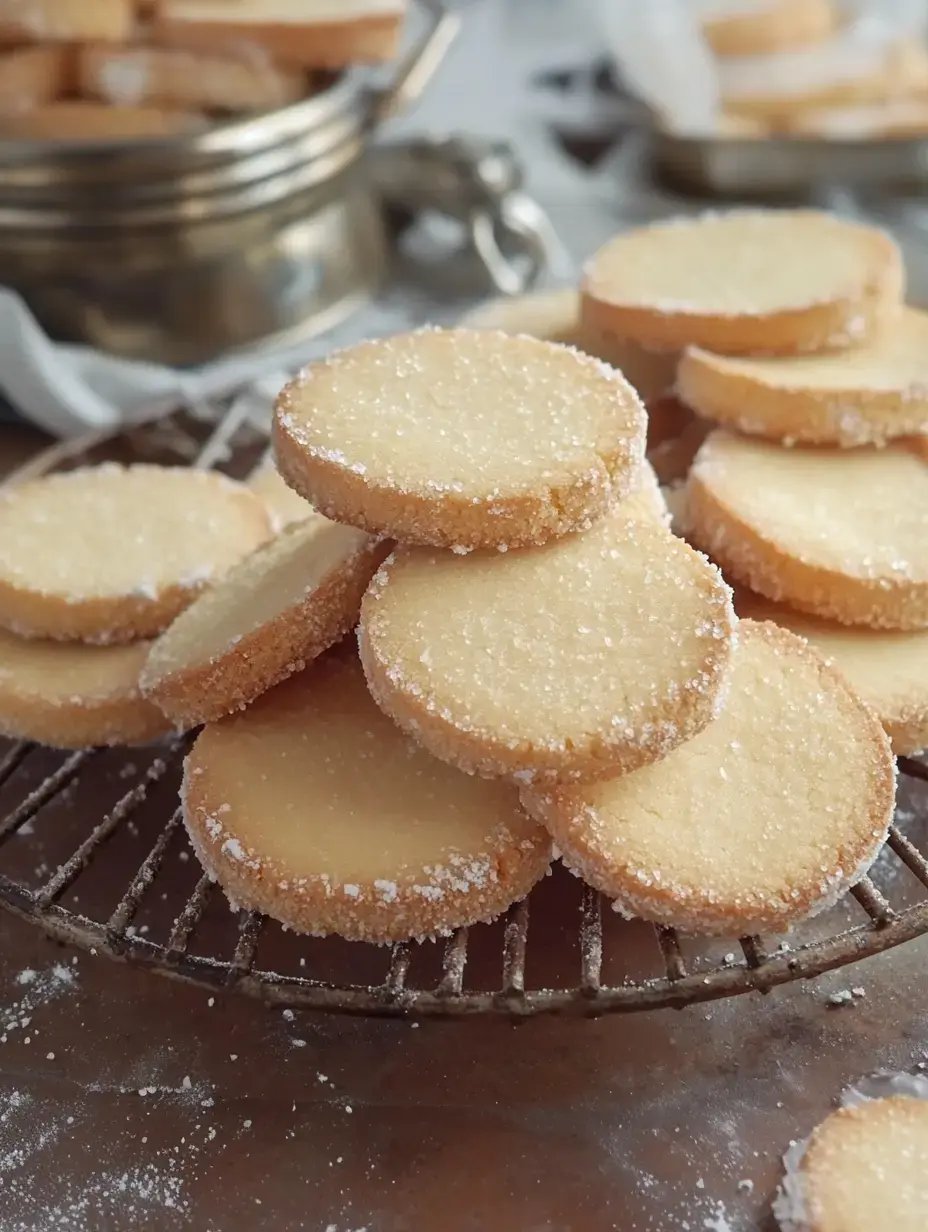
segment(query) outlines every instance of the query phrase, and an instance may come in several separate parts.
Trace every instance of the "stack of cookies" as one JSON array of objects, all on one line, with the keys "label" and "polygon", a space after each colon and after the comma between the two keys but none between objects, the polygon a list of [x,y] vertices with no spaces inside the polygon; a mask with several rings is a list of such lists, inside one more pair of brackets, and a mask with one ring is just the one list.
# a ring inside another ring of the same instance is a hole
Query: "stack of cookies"
[{"label": "stack of cookies", "polygon": [[[563,343],[490,329],[425,330],[341,352],[305,371],[279,398],[275,428],[276,464],[287,483],[331,523],[368,536],[379,565],[359,605],[357,649],[345,642],[258,699],[213,694],[204,674],[173,712],[181,723],[208,717],[203,699],[217,695],[216,709],[246,708],[204,728],[187,762],[184,795],[186,823],[201,860],[235,904],[258,908],[301,931],[383,941],[431,935],[494,916],[529,889],[555,855],[628,914],[705,933],[780,931],[830,904],[863,874],[885,838],[893,810],[896,767],[880,719],[840,672],[801,636],[765,619],[737,619],[717,567],[671,532],[644,455],[645,420],[638,397],[616,369]],[[737,353],[862,348],[900,317],[901,277],[896,250],[883,236],[818,215],[739,215],[629,233],[591,263],[583,288],[583,323],[561,321],[564,330],[587,329],[603,344],[672,362],[694,341]],[[192,622],[202,599],[153,650],[145,682],[149,695],[170,708],[168,679],[222,654]],[[536,304],[535,328],[551,324],[549,303]],[[265,652],[252,626],[252,660]]]},{"label": "stack of cookies", "polygon": [[330,74],[351,64],[386,61],[396,53],[406,0],[150,0],[17,0],[0,6],[0,139],[95,141],[161,137],[202,129],[212,118],[264,111],[293,103],[325,86]]},{"label": "stack of cookies", "polygon": [[843,6],[836,0],[696,0],[704,36],[717,61],[723,107],[721,133],[733,136],[796,134],[832,139],[872,138],[924,134],[928,129],[928,49],[922,39],[906,36],[887,42],[880,22],[870,21],[869,40],[866,19],[857,17],[858,30],[849,29]]},{"label": "stack of cookies", "polygon": [[[928,467],[915,445],[789,446],[726,429],[712,430],[693,465],[684,510],[690,537],[759,597],[745,596],[740,621],[718,565],[675,533],[646,452],[646,413],[636,390],[615,367],[570,345],[494,329],[426,330],[352,347],[308,368],[279,395],[274,430],[277,475],[262,467],[250,492],[215,477],[190,474],[191,493],[159,494],[148,471],[87,471],[12,488],[0,503],[0,616],[22,658],[37,636],[102,641],[157,636],[135,681],[143,702],[184,731],[204,724],[184,765],[183,814],[197,855],[234,904],[260,910],[301,932],[380,942],[435,935],[496,916],[532,889],[556,855],[624,912],[670,926],[726,935],[781,930],[829,905],[863,874],[883,844],[894,808],[895,769],[884,712],[780,612],[749,608],[761,595],[856,624],[855,642],[884,646],[889,627],[919,639],[928,575],[919,525],[928,521]],[[874,375],[909,327],[897,250],[882,234],[815,214],[738,213],[629,232],[593,259],[582,286],[582,327],[601,346],[652,358],[683,376],[697,363],[719,384],[731,368],[743,384],[756,365],[785,365],[778,388],[831,363],[846,392],[855,372]],[[876,401],[863,397],[835,421],[869,441],[895,435],[885,382]],[[0,697],[0,721],[16,734],[37,735],[15,716],[11,685]],[[210,481],[218,488],[187,518],[177,506]],[[908,434],[915,427],[911,398],[899,411]],[[770,396],[750,422],[772,424]],[[721,418],[719,395],[695,409]],[[214,558],[231,539],[241,560]],[[219,494],[234,506],[216,520]]]}]

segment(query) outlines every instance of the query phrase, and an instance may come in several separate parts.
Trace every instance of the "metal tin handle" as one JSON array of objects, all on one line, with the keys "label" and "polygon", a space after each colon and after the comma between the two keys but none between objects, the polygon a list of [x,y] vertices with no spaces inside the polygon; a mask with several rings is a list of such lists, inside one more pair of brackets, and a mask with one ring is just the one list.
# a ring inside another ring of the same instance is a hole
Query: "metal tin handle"
[{"label": "metal tin handle", "polygon": [[369,162],[381,198],[408,221],[429,210],[460,222],[470,246],[482,263],[495,289],[504,294],[518,294],[532,285],[546,269],[562,280],[570,280],[576,272],[542,207],[522,189],[522,167],[509,143],[462,135],[423,137],[374,148]]},{"label": "metal tin handle", "polygon": [[418,99],[441,64],[461,29],[461,20],[458,15],[449,11],[441,0],[418,0],[427,17],[427,28],[399,65],[391,83],[373,94],[370,119],[375,127],[403,111]]}]

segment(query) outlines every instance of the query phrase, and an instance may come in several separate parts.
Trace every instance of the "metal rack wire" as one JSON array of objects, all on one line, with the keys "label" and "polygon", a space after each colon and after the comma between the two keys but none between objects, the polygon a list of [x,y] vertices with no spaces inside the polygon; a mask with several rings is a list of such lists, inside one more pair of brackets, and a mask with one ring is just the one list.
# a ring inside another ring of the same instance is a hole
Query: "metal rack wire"
[{"label": "metal rack wire", "polygon": [[[817,925],[772,948],[761,936],[742,937],[726,955],[670,930],[620,922],[599,894],[560,872],[510,910],[501,925],[459,929],[446,941],[381,949],[338,940],[298,939],[256,912],[220,912],[221,895],[189,856],[177,801],[180,768],[190,737],[176,737],[143,750],[95,750],[59,754],[27,742],[0,742],[0,905],[60,941],[214,989],[230,989],[272,1004],[361,1014],[448,1017],[495,1015],[516,1019],[545,1014],[584,1016],[685,1006],[811,978],[928,933],[928,860],[910,835],[928,827],[928,764],[899,758],[908,834],[897,823],[890,831],[879,880],[904,901],[894,905],[873,878],[864,878],[849,894],[866,918],[853,922],[847,901]],[[186,408],[168,421],[116,438],[57,448],[27,468],[28,475],[110,457],[221,465],[232,473],[250,469],[266,441],[233,411],[212,422]],[[100,804],[116,785],[116,796],[107,807]],[[68,846],[45,863],[56,843]],[[132,839],[117,855],[118,842]]]}]

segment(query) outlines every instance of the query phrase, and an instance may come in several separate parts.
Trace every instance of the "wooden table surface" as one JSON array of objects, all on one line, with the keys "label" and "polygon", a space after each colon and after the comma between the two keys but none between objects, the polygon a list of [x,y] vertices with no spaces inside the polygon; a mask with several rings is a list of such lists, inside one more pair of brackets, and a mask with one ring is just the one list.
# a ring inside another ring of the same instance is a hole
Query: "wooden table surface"
[{"label": "wooden table surface", "polygon": [[[60,948],[20,921],[0,915],[0,1225],[5,1231],[164,1229],[306,1229],[316,1232],[577,1232],[765,1229],[782,1151],[826,1115],[846,1084],[878,1068],[913,1068],[928,1055],[927,940],[920,940],[817,982],[715,1004],[596,1021],[460,1022],[380,1021],[274,1011],[232,994],[217,996],[97,957]],[[10,427],[0,432],[0,460],[7,468],[37,446],[37,435]],[[853,987],[858,994],[839,1009],[829,1005],[830,994]]]}]

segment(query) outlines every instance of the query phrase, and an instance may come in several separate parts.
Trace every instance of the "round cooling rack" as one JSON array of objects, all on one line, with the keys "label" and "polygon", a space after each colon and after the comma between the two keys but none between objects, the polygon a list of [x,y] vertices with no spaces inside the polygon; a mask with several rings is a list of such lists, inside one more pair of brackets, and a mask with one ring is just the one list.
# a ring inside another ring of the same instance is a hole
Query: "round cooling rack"
[{"label": "round cooling rack", "polygon": [[[0,741],[0,906],[63,942],[209,988],[234,990],[272,1004],[369,1015],[528,1017],[549,1014],[586,1016],[684,1006],[807,979],[887,950],[928,932],[928,763],[899,758],[900,790],[895,824],[871,873],[834,907],[784,939],[753,936],[727,941],[694,937],[618,917],[601,897],[559,867],[498,923],[462,929],[446,939],[383,948],[340,940],[298,937],[257,913],[230,911],[221,892],[203,875],[186,840],[178,800],[182,762],[191,737],[180,737],[141,748],[59,752],[26,742]],[[222,408],[185,407],[169,418],[126,435],[57,448],[28,466],[28,475],[104,459],[216,465],[233,474],[246,474],[267,446],[265,437]]]}]

